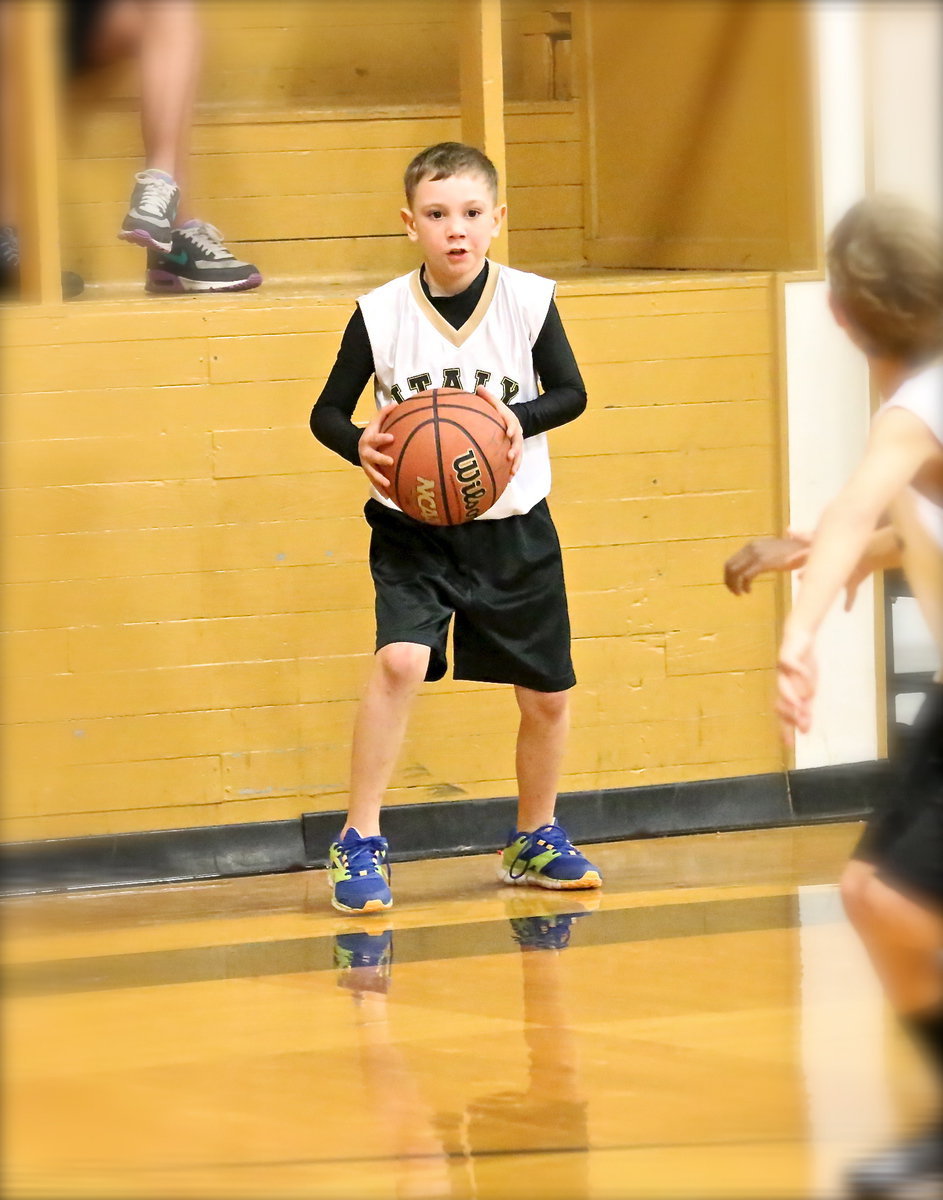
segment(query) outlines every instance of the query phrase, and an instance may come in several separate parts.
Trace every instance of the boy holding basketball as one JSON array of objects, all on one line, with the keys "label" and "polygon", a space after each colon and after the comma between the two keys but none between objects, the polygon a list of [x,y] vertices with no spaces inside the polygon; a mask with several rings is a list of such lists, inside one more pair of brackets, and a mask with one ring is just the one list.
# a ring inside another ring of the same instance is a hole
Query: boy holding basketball
[{"label": "boy holding basketball", "polygon": [[[823,515],[807,550],[798,537],[794,545],[758,544],[727,562],[727,583],[735,593],[749,590],[749,580],[760,571],[805,564],[798,595],[787,619],[779,654],[777,707],[787,744],[810,728],[816,687],[815,638],[828,609],[844,586],[850,599],[867,570],[902,565],[943,661],[943,238],[937,222],[891,197],[873,197],[856,204],[836,225],[827,248],[831,307],[837,322],[867,358],[872,380],[882,400],[862,461]],[[885,806],[873,815],[842,877],[842,898],[898,1016],[921,1048],[943,1094],[943,671],[938,672],[917,718]],[[943,1195],[943,1117],[939,1115],[930,1129],[852,1169],[851,1182],[855,1196],[895,1196],[914,1186],[932,1187],[919,1195]]]},{"label": "boy holding basketball", "polygon": [[[546,432],[575,418],[585,409],[586,391],[555,306],[553,282],[488,261],[487,252],[507,212],[498,202],[496,169],[488,158],[472,146],[447,141],[416,155],[405,172],[406,207],[401,211],[408,236],[423,252],[422,268],[362,296],[343,336],[336,363],[311,414],[311,430],[320,441],[365,471],[373,489],[364,511],[371,530],[370,563],[376,591],[377,640],[373,668],[355,721],[348,819],[330,850],[329,872],[335,908],[348,912],[382,911],[391,905],[387,841],[380,836],[380,806],[404,738],[410,708],[422,681],[443,678],[448,627],[454,616],[455,678],[512,684],[521,716],[517,744],[518,815],[501,858],[501,879],[556,889],[599,887],[600,875],[554,821],[557,785],[568,728],[568,692],[575,682],[560,547],[546,501],[551,482]],[[351,422],[356,402],[372,376],[378,410],[432,387],[459,387],[487,398],[504,423],[510,439],[511,481],[493,508],[464,525],[432,527],[406,515],[389,498],[387,435],[381,432],[379,414],[362,431]]]}]

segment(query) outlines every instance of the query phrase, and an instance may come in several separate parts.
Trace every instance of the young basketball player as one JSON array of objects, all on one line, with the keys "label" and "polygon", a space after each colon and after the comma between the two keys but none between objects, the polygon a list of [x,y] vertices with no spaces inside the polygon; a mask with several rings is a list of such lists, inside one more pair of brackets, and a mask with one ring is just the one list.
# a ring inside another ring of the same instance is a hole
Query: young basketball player
[{"label": "young basketball player", "polygon": [[[869,568],[901,564],[943,659],[943,239],[938,223],[892,197],[873,197],[856,204],[834,228],[828,247],[830,302],[835,319],[867,359],[873,383],[882,400],[861,463],[821,519],[808,550],[799,592],[786,624],[779,654],[777,707],[786,740],[810,728],[816,685],[815,640],[820,624],[843,585],[850,593]],[[886,807],[873,816],[842,878],[842,893],[848,915],[860,934],[896,1012],[924,1050],[932,1071],[943,1088],[943,674],[939,672],[919,715]],[[897,1196],[905,1187],[930,1186],[927,1195],[943,1195],[943,1117],[932,1128],[853,1169],[851,1187],[860,1196]],[[768,566],[781,567],[783,557],[805,551],[795,547],[771,555]],[[742,585],[743,575],[728,562],[734,583]],[[739,568],[748,575],[753,566],[742,560]]]},{"label": "young basketball player", "polygon": [[[600,875],[553,820],[558,780],[568,727],[568,692],[575,682],[560,547],[546,501],[551,482],[546,431],[572,420],[585,409],[586,392],[556,308],[552,281],[493,263],[486,256],[505,216],[493,163],[474,147],[448,142],[430,147],[414,158],[405,172],[406,207],[401,211],[407,234],[423,253],[422,267],[361,297],[343,336],[336,362],[310,417],[317,439],[365,472],[373,488],[364,512],[371,529],[370,564],[376,592],[376,657],[354,727],[349,807],[345,823],[328,856],[334,907],[364,913],[390,907],[388,844],[380,834],[380,806],[402,743],[412,702],[423,680],[440,680],[446,671],[446,637],[454,616],[454,677],[513,685],[520,714],[516,758],[518,818],[501,857],[503,881],[559,889],[599,887]],[[392,438],[379,432],[379,415],[361,431],[351,420],[359,396],[372,375],[378,409],[433,386],[458,386],[486,397],[500,414],[511,437],[512,479],[497,503],[479,518],[458,527],[429,526],[406,516],[390,501],[384,472],[393,462],[382,450]]]}]

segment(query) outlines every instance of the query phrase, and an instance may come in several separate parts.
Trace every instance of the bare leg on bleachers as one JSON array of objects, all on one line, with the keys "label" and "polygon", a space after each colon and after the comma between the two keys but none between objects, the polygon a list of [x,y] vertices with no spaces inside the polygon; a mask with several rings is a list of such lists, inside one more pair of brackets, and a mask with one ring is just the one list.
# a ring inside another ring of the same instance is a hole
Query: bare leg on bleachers
[{"label": "bare leg on bleachers", "polygon": [[194,217],[188,193],[190,142],[194,105],[200,77],[203,38],[195,0],[105,0],[84,31],[76,66],[93,68],[130,56],[136,59],[139,69],[144,170],[136,175],[129,209],[118,236],[148,250],[146,289],[161,292],[214,292],[244,290],[260,285],[261,275],[253,264],[240,261],[227,250],[217,228]]}]

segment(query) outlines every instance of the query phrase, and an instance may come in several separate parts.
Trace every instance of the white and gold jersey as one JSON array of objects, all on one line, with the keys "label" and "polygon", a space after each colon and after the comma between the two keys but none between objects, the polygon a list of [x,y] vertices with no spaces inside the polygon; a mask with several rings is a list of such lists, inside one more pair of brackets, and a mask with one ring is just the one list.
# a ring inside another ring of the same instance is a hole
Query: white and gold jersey
[{"label": "white and gold jersey", "polygon": [[[387,283],[358,299],[373,353],[377,408],[399,402],[433,387],[457,388],[473,393],[480,385],[508,405],[536,398],[539,388],[531,351],[546,319],[554,293],[554,282],[537,275],[489,262],[488,278],[476,308],[462,327],[455,330],[436,310],[423,291],[418,270]],[[496,504],[476,520],[486,520],[526,513],[550,492],[551,478],[547,434],[538,434],[525,440],[520,468]],[[391,499],[373,490],[374,497],[388,507],[396,508]]]}]

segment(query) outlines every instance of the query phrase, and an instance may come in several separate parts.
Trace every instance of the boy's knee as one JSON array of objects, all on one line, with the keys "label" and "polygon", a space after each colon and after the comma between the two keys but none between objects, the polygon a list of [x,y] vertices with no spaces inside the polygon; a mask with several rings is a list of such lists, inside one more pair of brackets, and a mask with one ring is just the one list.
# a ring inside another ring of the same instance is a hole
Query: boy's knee
[{"label": "boy's knee", "polygon": [[395,687],[418,687],[424,680],[430,656],[430,648],[416,644],[400,642],[389,644],[380,648],[376,655],[376,664],[389,684]]},{"label": "boy's knee", "polygon": [[540,692],[519,687],[516,690],[518,702],[522,715],[549,723],[556,722],[566,717],[569,710],[569,691],[549,692]]},{"label": "boy's knee", "polygon": [[856,927],[867,920],[868,913],[868,904],[869,886],[874,877],[874,867],[867,863],[853,860],[846,865],[840,880],[840,893],[844,909],[849,919]]}]

